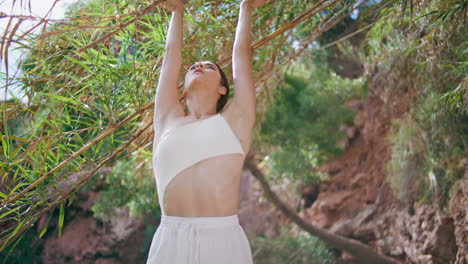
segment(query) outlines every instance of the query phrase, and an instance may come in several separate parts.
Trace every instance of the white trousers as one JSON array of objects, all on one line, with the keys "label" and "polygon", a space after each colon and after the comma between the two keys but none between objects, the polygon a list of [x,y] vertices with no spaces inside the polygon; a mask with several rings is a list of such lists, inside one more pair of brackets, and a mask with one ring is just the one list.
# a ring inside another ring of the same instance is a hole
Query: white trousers
[{"label": "white trousers", "polygon": [[243,229],[239,224],[238,214],[219,217],[185,217],[162,215],[161,222],[156,231],[153,237],[146,264],[253,264],[251,249],[248,239]]}]

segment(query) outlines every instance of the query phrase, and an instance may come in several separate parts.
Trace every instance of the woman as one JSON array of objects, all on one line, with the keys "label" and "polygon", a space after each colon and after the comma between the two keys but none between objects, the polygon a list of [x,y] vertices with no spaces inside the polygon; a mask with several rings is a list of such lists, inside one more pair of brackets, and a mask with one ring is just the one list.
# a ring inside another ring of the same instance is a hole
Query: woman
[{"label": "woman", "polygon": [[161,73],[156,93],[154,117],[155,133],[153,148],[153,161],[160,205],[162,212],[161,222],[153,237],[147,264],[187,264],[196,263],[249,264],[253,263],[250,245],[243,229],[239,224],[237,212],[238,208],[240,177],[245,156],[249,151],[255,119],[255,91],[252,77],[250,27],[252,10],[264,4],[267,0],[243,0],[240,5],[240,11],[233,50],[233,73],[235,92],[231,102],[221,114],[221,111],[226,103],[229,90],[227,79],[219,66],[212,62],[204,60],[195,63],[188,69],[183,90],[189,113],[185,115],[184,108],[178,101],[177,83],[181,66],[181,56],[184,4],[179,0],[167,0],[164,6],[172,12]]}]

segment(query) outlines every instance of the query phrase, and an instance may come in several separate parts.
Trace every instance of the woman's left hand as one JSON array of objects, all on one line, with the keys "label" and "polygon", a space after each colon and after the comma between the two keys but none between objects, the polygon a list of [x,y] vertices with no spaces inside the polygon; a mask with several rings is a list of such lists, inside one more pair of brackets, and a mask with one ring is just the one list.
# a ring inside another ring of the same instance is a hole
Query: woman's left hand
[{"label": "woman's left hand", "polygon": [[257,8],[261,6],[267,2],[269,0],[242,0],[242,3],[240,4],[246,4],[250,6],[252,8]]},{"label": "woman's left hand", "polygon": [[185,4],[188,1],[186,0],[163,0],[162,3],[162,7],[170,11],[173,11],[177,9],[183,9]]}]

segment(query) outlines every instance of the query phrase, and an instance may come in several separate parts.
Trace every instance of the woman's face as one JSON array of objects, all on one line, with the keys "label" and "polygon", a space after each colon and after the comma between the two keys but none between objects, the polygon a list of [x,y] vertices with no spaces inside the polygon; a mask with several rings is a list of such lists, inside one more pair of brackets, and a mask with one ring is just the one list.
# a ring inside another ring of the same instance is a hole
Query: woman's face
[{"label": "woman's face", "polygon": [[216,65],[209,61],[201,61],[195,63],[189,67],[188,71],[185,76],[185,84],[184,91],[188,91],[186,90],[193,85],[194,85],[203,89],[211,89],[215,91],[219,88],[221,81],[221,75]]}]

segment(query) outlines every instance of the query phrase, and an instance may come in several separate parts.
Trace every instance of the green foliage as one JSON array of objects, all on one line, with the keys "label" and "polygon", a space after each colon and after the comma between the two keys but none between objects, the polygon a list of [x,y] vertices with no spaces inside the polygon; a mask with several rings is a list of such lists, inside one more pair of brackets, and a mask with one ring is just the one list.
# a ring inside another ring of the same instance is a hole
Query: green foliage
[{"label": "green foliage", "polygon": [[330,94],[334,94],[339,97],[342,102],[346,102],[348,100],[353,99],[357,99],[361,98],[365,99],[367,96],[365,77],[362,76],[358,78],[354,79],[343,78],[339,76],[334,73],[332,73],[328,79],[324,82],[324,86],[325,92],[329,92]]},{"label": "green foliage", "polygon": [[391,176],[390,180],[401,200],[408,201],[421,200],[429,203],[435,199],[444,206],[449,198],[450,190],[455,181],[463,177],[464,170],[463,159],[465,155],[463,141],[467,140],[460,137],[459,125],[465,126],[465,138],[468,134],[466,129],[467,119],[465,115],[464,123],[458,124],[453,122],[448,115],[448,111],[443,109],[444,105],[440,99],[440,95],[435,92],[431,92],[416,106],[408,117],[401,121],[397,132],[391,135],[389,139],[392,144],[392,158],[387,166]]},{"label": "green foliage", "polygon": [[381,18],[369,32],[367,41],[368,61],[370,67],[385,69],[380,73],[372,71],[374,79],[378,77],[385,80],[383,87],[378,87],[387,99],[400,100],[411,106],[411,112],[396,125],[396,129],[388,138],[392,145],[392,158],[388,165],[389,179],[401,199],[407,202],[422,201],[431,202],[435,201],[444,207],[449,199],[450,190],[456,180],[463,176],[462,160],[466,155],[465,151],[468,140],[468,102],[466,94],[467,56],[466,30],[459,15],[451,15],[449,19],[439,16],[448,12],[452,14],[461,8],[457,0],[453,5],[447,6],[447,1],[434,1],[414,8],[412,17],[401,16],[402,9],[395,6],[382,9]]},{"label": "green foliage", "polygon": [[143,240],[143,245],[140,247],[139,252],[143,259],[147,259],[148,257],[151,246],[155,233],[156,232],[158,227],[156,225],[148,224],[146,226],[145,224],[145,229],[143,235],[144,239]]},{"label": "green foliage", "polygon": [[435,19],[440,20],[444,22],[450,22],[456,24],[457,22],[461,22],[466,19],[466,14],[468,2],[463,0],[447,0],[443,1],[438,1],[434,3],[435,9],[430,12],[431,15],[434,15]]},{"label": "green foliage", "polygon": [[272,170],[268,176],[273,178],[278,177],[285,177],[306,182],[317,181],[325,179],[327,175],[312,170],[344,152],[340,142],[346,137],[340,128],[343,123],[352,123],[354,119],[354,113],[344,106],[345,101],[354,97],[360,98],[363,85],[362,79],[349,80],[341,78],[329,70],[325,64],[316,63],[312,71],[305,67],[297,66],[284,76],[284,82],[274,92],[272,103],[267,107],[265,118],[261,126],[261,142],[268,147],[266,161]]},{"label": "green foliage", "polygon": [[308,263],[321,264],[329,264],[334,263],[332,255],[326,245],[315,237],[302,230],[297,230],[298,226],[294,228],[296,231],[284,227],[280,227],[278,236],[271,238],[258,236],[254,237],[249,234],[249,239],[253,253],[254,263],[259,264],[281,264],[285,263],[292,264],[304,264]]},{"label": "green foliage", "polygon": [[[142,154],[145,151],[141,150],[134,153],[127,159],[121,160],[114,165],[111,172],[105,178],[106,185],[100,192],[100,196],[92,207],[95,216],[107,221],[115,215],[114,209],[124,206],[128,206],[130,216],[141,216],[147,214],[153,214],[158,208],[157,192],[155,192],[155,184],[152,175],[152,168],[144,164],[148,163]],[[147,153],[147,155],[152,153]]]},{"label": "green foliage", "polygon": [[392,145],[392,151],[391,160],[387,163],[387,168],[391,176],[389,180],[391,183],[399,199],[408,202],[414,200],[413,190],[411,189],[415,181],[421,181],[420,175],[423,165],[423,145],[422,138],[418,136],[421,132],[420,128],[415,124],[413,120],[405,120],[405,122],[401,122],[398,132],[387,139]]},{"label": "green foliage", "polygon": [[30,263],[41,264],[42,262],[38,255],[37,248],[34,246],[37,239],[37,235],[35,229],[33,228],[24,232],[20,239],[17,240],[12,244],[0,252],[0,264],[19,264]]}]

